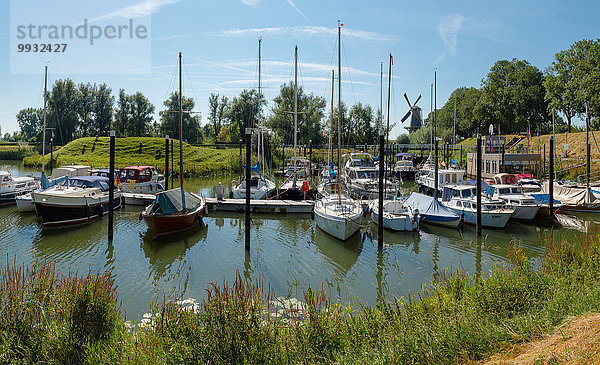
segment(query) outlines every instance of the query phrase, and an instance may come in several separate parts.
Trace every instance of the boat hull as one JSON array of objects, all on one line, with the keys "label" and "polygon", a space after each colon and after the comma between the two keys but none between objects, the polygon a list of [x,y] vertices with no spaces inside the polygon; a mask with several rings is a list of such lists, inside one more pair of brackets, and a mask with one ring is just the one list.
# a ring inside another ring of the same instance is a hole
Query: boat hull
[{"label": "boat hull", "polygon": [[29,212],[34,212],[35,210],[35,205],[33,201],[32,195],[33,194],[29,193],[17,197],[15,200],[17,207],[18,211],[22,213]]},{"label": "boat hull", "polygon": [[357,232],[360,228],[362,217],[362,212],[358,211],[352,214],[345,216],[341,216],[328,213],[328,209],[323,206],[322,201],[318,201],[315,205],[315,219],[318,227],[325,232],[341,240],[345,241]]},{"label": "boat hull", "polygon": [[515,211],[511,217],[514,220],[530,222],[534,220],[540,209],[540,206],[524,206],[520,205],[518,206],[514,206]]},{"label": "boat hull", "polygon": [[[483,227],[494,228],[504,228],[513,213],[512,209],[511,211],[497,212],[481,212],[481,223]],[[460,210],[450,207],[449,208],[453,211],[460,216],[461,216],[465,223],[476,225],[477,223],[477,215],[475,211],[464,210]]]},{"label": "boat hull", "polygon": [[[383,228],[384,228],[396,231],[404,231],[409,232],[414,230],[418,228],[419,220],[410,216],[413,214],[405,213],[395,214],[391,212],[386,212],[384,204],[383,224]],[[369,204],[369,214],[373,222],[378,224],[379,220],[379,212],[378,201],[376,200]]]},{"label": "boat hull", "polygon": [[[109,209],[109,200],[107,198],[93,202],[86,204],[70,204],[63,199],[58,204],[50,201],[42,202],[35,202],[35,208],[37,215],[41,217],[43,227],[55,227],[66,226],[85,223],[92,221],[99,218],[108,213]],[[121,207],[121,198],[120,193],[115,195],[113,202],[115,210]]]},{"label": "boat hull", "polygon": [[186,231],[202,223],[202,218],[205,214],[206,204],[204,199],[202,198],[203,203],[201,204],[193,210],[183,214],[173,214],[169,215],[155,214],[150,214],[149,212],[152,206],[150,205],[141,213],[142,217],[147,225],[153,232],[152,239],[177,233]]},{"label": "boat hull", "polygon": [[437,215],[427,214],[420,213],[419,220],[420,223],[423,223],[435,225],[451,228],[457,228],[461,221],[460,217],[450,217]]}]

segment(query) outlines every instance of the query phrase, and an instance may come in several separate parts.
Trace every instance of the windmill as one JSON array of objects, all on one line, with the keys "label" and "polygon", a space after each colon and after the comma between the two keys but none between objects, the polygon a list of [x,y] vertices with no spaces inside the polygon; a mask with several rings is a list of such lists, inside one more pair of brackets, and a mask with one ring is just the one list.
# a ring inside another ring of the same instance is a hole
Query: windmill
[{"label": "windmill", "polygon": [[422,110],[417,104],[421,98],[421,94],[413,104],[411,104],[405,92],[404,96],[408,104],[410,109],[401,120],[403,123],[410,115],[411,117],[410,125],[406,129],[411,133],[421,128],[422,124]]}]

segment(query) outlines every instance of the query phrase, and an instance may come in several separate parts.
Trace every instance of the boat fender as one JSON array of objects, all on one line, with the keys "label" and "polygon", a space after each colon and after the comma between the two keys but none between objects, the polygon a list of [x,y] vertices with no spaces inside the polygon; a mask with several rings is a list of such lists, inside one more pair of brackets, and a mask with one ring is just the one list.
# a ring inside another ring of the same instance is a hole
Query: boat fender
[{"label": "boat fender", "polygon": [[97,213],[99,218],[102,218],[103,214],[103,208],[101,204],[99,204],[97,208],[98,213]]},{"label": "boat fender", "polygon": [[314,205],[311,211],[311,220],[314,220],[315,218]]},{"label": "boat fender", "polygon": [[138,218],[139,222],[140,221],[143,219],[142,214],[142,212],[140,212]]}]

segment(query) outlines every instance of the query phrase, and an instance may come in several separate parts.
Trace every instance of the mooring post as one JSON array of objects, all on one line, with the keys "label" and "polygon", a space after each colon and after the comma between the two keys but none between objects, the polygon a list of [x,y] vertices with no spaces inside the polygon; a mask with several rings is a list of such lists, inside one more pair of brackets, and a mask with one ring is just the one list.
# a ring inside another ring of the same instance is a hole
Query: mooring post
[{"label": "mooring post", "polygon": [[282,144],[282,166],[281,171],[282,169],[282,174],[285,178],[285,144]]},{"label": "mooring post", "polygon": [[313,170],[312,169],[312,139],[310,139],[309,142],[309,183],[312,183]]},{"label": "mooring post", "polygon": [[434,145],[434,150],[435,148],[434,155],[434,196],[437,201],[438,195],[438,184],[439,180],[438,161],[438,143],[437,136]]},{"label": "mooring post", "polygon": [[477,151],[476,156],[477,160],[476,165],[476,200],[476,232],[477,236],[481,236],[481,197],[482,191],[481,187],[482,175],[482,160],[481,139],[481,135],[478,134],[477,139]]},{"label": "mooring post", "polygon": [[171,188],[174,188],[174,176],[173,172],[174,162],[174,143],[169,144],[171,145]]},{"label": "mooring post", "polygon": [[239,139],[239,161],[240,170],[239,180],[241,184],[241,182],[243,171],[242,154],[242,139]]},{"label": "mooring post", "polygon": [[51,137],[50,140],[51,144],[50,153],[50,174],[52,174],[53,170],[53,137]]},{"label": "mooring post", "polygon": [[245,249],[250,251],[250,226],[251,222],[250,213],[250,200],[251,186],[250,182],[251,176],[250,172],[251,164],[251,148],[250,144],[252,137],[252,129],[247,127],[245,131],[246,139],[246,168],[245,175],[246,173],[245,186],[245,196],[246,200],[245,205]]},{"label": "mooring post", "polygon": [[463,146],[461,143],[460,148],[460,153],[458,163],[458,168],[460,169],[462,165],[463,150]]},{"label": "mooring post", "polygon": [[383,128],[380,128],[379,139],[379,146],[380,150],[379,153],[380,158],[379,165],[379,183],[378,187],[379,191],[378,198],[379,198],[378,203],[378,246],[381,247],[383,246],[383,210],[384,188],[384,173],[385,157],[384,137]]},{"label": "mooring post", "polygon": [[166,135],[165,138],[165,190],[169,189],[169,162],[169,143],[170,143],[169,139],[169,135]]},{"label": "mooring post", "polygon": [[113,212],[114,206],[114,189],[115,160],[115,131],[111,129],[110,134],[110,138],[109,177],[109,192],[108,215],[108,239],[111,243],[113,239],[113,224],[114,216]]},{"label": "mooring post", "polygon": [[548,219],[550,224],[552,222],[553,214],[553,200],[554,170],[554,136],[550,136],[549,167],[549,210]]}]

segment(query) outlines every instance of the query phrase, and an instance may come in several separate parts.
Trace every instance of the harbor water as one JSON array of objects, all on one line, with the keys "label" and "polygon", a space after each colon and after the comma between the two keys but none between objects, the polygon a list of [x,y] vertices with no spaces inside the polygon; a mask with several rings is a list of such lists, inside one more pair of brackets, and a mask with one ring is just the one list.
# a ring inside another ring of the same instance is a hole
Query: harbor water
[{"label": "harbor water", "polygon": [[[220,284],[233,281],[238,274],[252,281],[261,280],[272,289],[276,296],[301,299],[306,288],[323,289],[336,301],[370,304],[407,296],[438,277],[445,270],[458,270],[476,275],[484,275],[496,266],[506,262],[511,251],[519,247],[526,256],[537,262],[543,254],[546,241],[552,236],[563,239],[579,239],[595,222],[593,217],[562,217],[567,228],[553,229],[510,222],[504,230],[485,230],[479,239],[473,227],[466,226],[461,230],[424,226],[413,233],[384,232],[385,247],[379,249],[377,243],[377,226],[365,217],[360,232],[344,243],[319,230],[309,215],[256,214],[252,218],[250,252],[244,250],[244,214],[211,212],[204,219],[204,226],[178,235],[153,241],[145,223],[139,219],[142,208],[127,206],[115,212],[114,242],[107,242],[107,217],[86,225],[64,229],[43,229],[35,214],[20,214],[14,206],[0,208],[0,267],[10,262],[31,264],[39,260],[49,262],[60,272],[76,271],[80,273],[108,271],[113,279],[128,319],[138,319],[150,309],[151,304],[172,296],[203,300],[209,283]],[[219,180],[227,187],[234,176],[221,176],[212,178],[186,179],[186,189],[212,197]],[[33,172],[12,161],[0,161],[13,175],[23,175]]]}]

